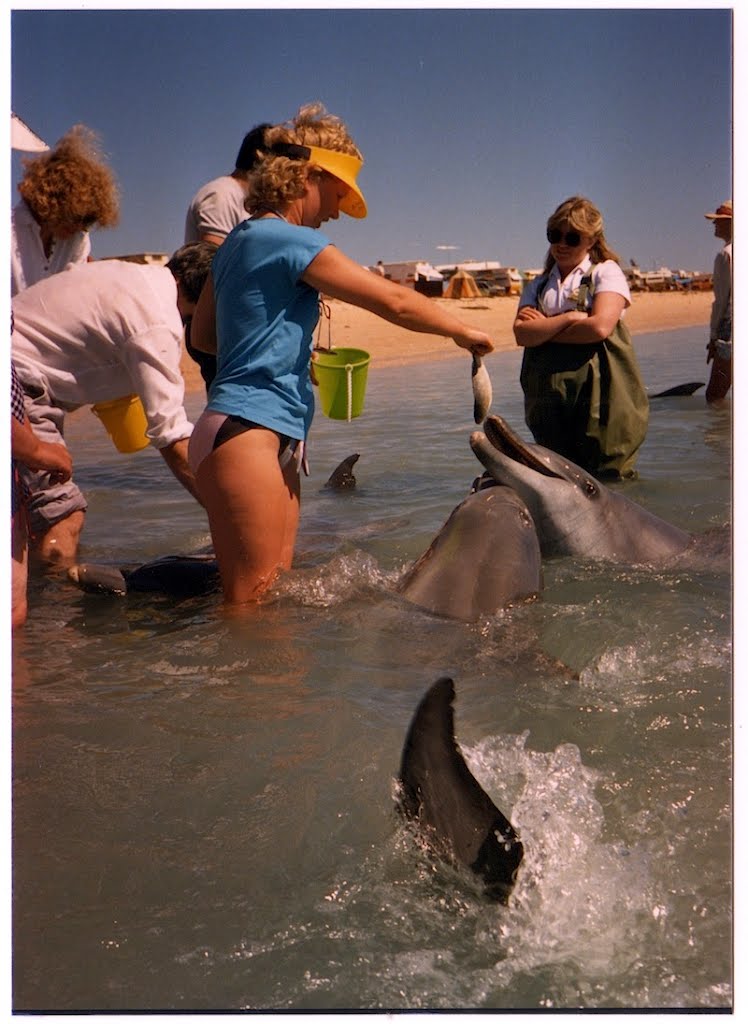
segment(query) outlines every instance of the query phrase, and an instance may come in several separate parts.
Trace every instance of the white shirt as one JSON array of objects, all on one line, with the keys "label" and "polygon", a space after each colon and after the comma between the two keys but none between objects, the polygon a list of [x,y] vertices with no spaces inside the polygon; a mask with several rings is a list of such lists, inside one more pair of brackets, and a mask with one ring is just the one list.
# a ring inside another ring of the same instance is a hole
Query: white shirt
[{"label": "white shirt", "polygon": [[[583,277],[588,274],[593,265],[588,255],[562,282],[558,266],[554,265],[548,277],[548,282],[541,299],[540,308],[547,317],[576,309],[578,293]],[[612,259],[595,264],[592,272],[593,296],[605,292],[612,292],[622,295],[626,301],[626,306],[630,305],[631,298],[628,284],[620,266]],[[523,306],[538,306],[537,294],[544,275],[540,275],[524,287],[519,303],[519,309]],[[587,305],[591,309],[591,301]]]},{"label": "white shirt", "polygon": [[249,214],[245,208],[246,190],[239,181],[231,176],[222,176],[207,183],[200,188],[191,201],[186,218],[184,243],[200,241],[205,234],[211,234],[225,238],[235,226],[248,218]]},{"label": "white shirt", "polygon": [[190,436],[193,428],[184,411],[184,382],[180,369],[183,327],[177,307],[177,284],[170,270],[164,267],[136,264],[115,259],[88,263],[43,280],[15,296],[12,302],[13,323],[12,356],[22,384],[45,388],[51,404],[67,410],[136,393],[141,398],[148,422],[147,435],[157,449]]},{"label": "white shirt", "polygon": [[722,333],[727,334],[727,325],[730,324],[730,337],[723,340],[731,340],[732,300],[731,296],[732,286],[732,243],[727,243],[715,258],[713,269],[713,281],[714,301],[712,307],[710,321],[710,340],[715,340],[721,337]]},{"label": "white shirt", "polygon": [[26,203],[22,200],[13,208],[11,220],[11,297],[30,286],[73,265],[85,263],[91,251],[90,237],[87,232],[78,232],[69,239],[55,240],[49,258],[45,255],[40,228]]}]

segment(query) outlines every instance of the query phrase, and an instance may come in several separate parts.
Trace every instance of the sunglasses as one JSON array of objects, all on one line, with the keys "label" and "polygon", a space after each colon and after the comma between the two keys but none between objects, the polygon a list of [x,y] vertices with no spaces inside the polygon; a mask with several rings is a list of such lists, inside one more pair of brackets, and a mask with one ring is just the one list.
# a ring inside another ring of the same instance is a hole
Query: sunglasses
[{"label": "sunglasses", "polygon": [[574,248],[580,245],[581,241],[581,234],[577,231],[572,230],[565,233],[557,228],[552,229],[548,229],[546,233],[548,242],[553,245],[563,241],[567,246]]}]

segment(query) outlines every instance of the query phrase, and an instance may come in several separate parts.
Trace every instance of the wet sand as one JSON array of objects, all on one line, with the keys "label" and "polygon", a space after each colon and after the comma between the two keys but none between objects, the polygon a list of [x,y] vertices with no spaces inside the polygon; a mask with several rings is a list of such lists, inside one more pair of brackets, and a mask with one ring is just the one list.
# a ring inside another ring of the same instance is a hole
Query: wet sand
[{"label": "wet sand", "polygon": [[[370,313],[338,300],[326,300],[331,318],[322,320],[316,336],[321,347],[352,347],[367,350],[371,355],[370,370],[456,356],[461,352],[451,340],[428,334],[416,334],[393,325]],[[704,325],[706,345],[713,294],[709,292],[634,293],[625,321],[633,335]],[[497,352],[515,348],[512,327],[517,308],[517,297],[481,298],[471,299],[433,299],[469,324],[484,330],[492,337]],[[185,353],[181,362],[187,390],[202,389],[202,380],[196,365]]]}]

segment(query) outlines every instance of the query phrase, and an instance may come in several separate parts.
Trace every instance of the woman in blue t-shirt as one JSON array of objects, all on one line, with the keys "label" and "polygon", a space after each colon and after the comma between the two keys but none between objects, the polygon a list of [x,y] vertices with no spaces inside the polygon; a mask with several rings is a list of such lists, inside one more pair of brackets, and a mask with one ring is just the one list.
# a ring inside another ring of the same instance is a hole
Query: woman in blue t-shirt
[{"label": "woman in blue t-shirt", "polygon": [[299,517],[300,497],[299,469],[314,409],[310,367],[313,337],[319,314],[319,293],[365,308],[394,323],[414,331],[451,337],[460,347],[483,356],[494,348],[488,335],[463,323],[421,294],[382,278],[343,255],[318,229],[326,220],[337,219],[341,211],[355,218],[366,217],[366,203],[355,179],[364,161],[342,121],[317,104],[302,108],[292,122],[265,131],[265,148],[249,181],[249,199],[254,216],[233,230],[218,251],[192,321],[192,346],[217,355],[217,370],[204,411],[190,441],[190,461],[207,514],[227,605],[257,602],[280,571],[291,567]]}]

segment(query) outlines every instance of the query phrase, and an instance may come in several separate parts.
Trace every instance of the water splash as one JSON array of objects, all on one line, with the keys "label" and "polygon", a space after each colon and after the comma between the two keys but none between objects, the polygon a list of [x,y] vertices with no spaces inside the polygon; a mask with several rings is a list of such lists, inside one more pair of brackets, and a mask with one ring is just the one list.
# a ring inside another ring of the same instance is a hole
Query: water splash
[{"label": "water splash", "polygon": [[388,571],[381,568],[374,557],[362,551],[357,550],[350,553],[336,555],[329,562],[311,569],[299,569],[282,578],[274,589],[274,594],[279,598],[290,598],[302,605],[321,608],[335,607],[357,599],[390,591],[401,574],[399,570]]},{"label": "water splash", "polygon": [[527,733],[515,738],[490,737],[464,753],[475,776],[490,794],[521,776],[525,779],[509,814],[525,845],[525,856],[507,914],[490,929],[503,956],[496,966],[497,982],[509,986],[518,975],[557,965],[584,965],[587,974],[605,976],[622,971],[633,958],[632,939],[639,934],[641,917],[648,912],[651,882],[645,849],[629,845],[624,837],[616,841],[606,837],[604,814],[595,792],[602,775],[583,764],[578,747],[565,743],[548,753],[526,749]]}]

